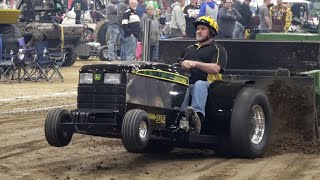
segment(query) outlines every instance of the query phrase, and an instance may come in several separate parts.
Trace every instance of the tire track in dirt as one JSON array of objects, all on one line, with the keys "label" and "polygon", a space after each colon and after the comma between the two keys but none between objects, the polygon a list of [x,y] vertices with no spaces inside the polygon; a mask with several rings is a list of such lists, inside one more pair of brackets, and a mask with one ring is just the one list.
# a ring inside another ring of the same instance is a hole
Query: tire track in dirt
[{"label": "tire track in dirt", "polygon": [[[1,162],[6,161],[16,165],[14,166],[22,169],[27,167],[35,170],[34,171],[44,168],[44,172],[47,168],[46,164],[47,164],[51,161],[55,164],[57,157],[61,155],[61,150],[65,149],[66,150],[70,148],[73,152],[77,152],[77,149],[80,149],[82,153],[84,151],[82,159],[88,161],[92,160],[92,156],[98,156],[94,154],[96,153],[90,154],[84,152],[87,151],[94,151],[98,148],[109,146],[105,150],[101,149],[101,150],[106,151],[106,150],[111,151],[118,148],[120,144],[119,140],[117,140],[106,138],[93,138],[89,136],[79,135],[75,135],[71,143],[68,147],[64,148],[54,148],[48,145],[44,137],[44,133],[43,129],[45,112],[38,115],[34,115],[26,117],[22,115],[16,116],[12,115],[7,119],[8,123],[4,123],[0,128],[0,131],[3,127],[8,131],[4,134],[0,135],[0,141],[5,141],[5,142],[9,139],[15,139],[14,143],[10,142],[0,144],[0,158]],[[31,163],[26,159],[31,159],[41,160],[36,163]],[[70,162],[74,162],[72,159],[68,158],[70,156],[69,153],[64,155]],[[15,164],[16,158],[21,159],[20,164]],[[44,155],[48,152],[57,152],[55,153],[50,153],[50,155]],[[30,121],[27,123],[20,123],[24,121]],[[15,131],[18,129],[20,131]],[[72,156],[70,157],[77,158]]]},{"label": "tire track in dirt", "polygon": [[278,160],[274,159],[272,163],[269,163],[273,165],[274,165],[276,160],[280,165],[281,163],[281,167],[272,171],[270,169],[269,173],[270,171],[268,178],[271,179],[286,179],[289,177],[291,177],[295,179],[305,179],[305,176],[311,177],[316,175],[318,180],[320,177],[318,171],[313,171],[312,173],[312,170],[317,169],[319,169],[319,165],[315,165],[312,163],[310,163],[313,158],[317,158],[317,156],[316,155],[308,156],[301,154],[300,155],[294,154],[291,155],[291,157],[289,153],[284,160],[284,158],[279,158],[282,159],[282,163]]},{"label": "tire track in dirt", "polygon": [[77,94],[77,92],[68,92],[66,93],[56,93],[40,95],[24,96],[13,97],[13,98],[0,99],[0,103],[8,102],[13,103],[13,102],[26,101],[40,99],[50,98],[55,97],[61,97],[76,96]]},{"label": "tire track in dirt", "polygon": [[0,116],[7,116],[11,114],[24,113],[41,111],[45,111],[56,107],[64,107],[66,108],[71,107],[75,107],[76,105],[76,96],[74,93],[68,94],[70,93],[64,93],[64,95],[61,95],[63,93],[58,93],[58,94],[62,96],[56,96],[48,97],[48,95],[40,96],[38,97],[34,96],[26,98],[16,100],[8,102],[2,103],[0,101]]},{"label": "tire track in dirt", "polygon": [[[32,152],[32,151],[41,149],[44,146],[40,144],[44,143],[43,142],[43,140],[34,140],[36,141],[31,141],[17,145],[12,146],[8,148],[3,148],[0,152],[0,160],[3,160],[12,157],[20,156],[20,155]],[[6,152],[10,152],[11,153],[6,153]]]},{"label": "tire track in dirt", "polygon": [[[213,153],[208,151],[177,149],[172,153],[163,155],[133,154],[126,152],[123,147],[120,140],[82,135],[75,135],[72,140],[71,144],[63,148],[55,148],[48,145],[44,139],[43,128],[45,112],[40,113],[25,117],[24,115],[11,115],[8,120],[12,123],[6,123],[0,126],[0,131],[4,128],[10,130],[6,133],[8,138],[18,140],[14,143],[1,145],[4,150],[0,150],[1,159],[0,167],[5,166],[4,173],[13,177],[17,176],[23,178],[34,177],[32,179],[39,177],[47,179],[55,178],[70,179],[80,178],[89,179],[95,178],[108,179],[112,178],[117,179],[148,179],[152,178],[161,179],[198,179],[202,180],[221,179],[285,179],[297,177],[306,177],[303,173],[305,167],[310,168],[305,164],[310,163],[310,159],[306,160],[304,164],[299,164],[299,158],[304,158],[298,155],[291,158],[287,156],[281,157],[275,156],[269,156],[265,158],[253,160],[215,158]],[[309,174],[316,178],[320,170],[316,171]],[[296,167],[289,168],[290,164],[297,164]],[[0,141],[3,141],[3,135],[0,135]],[[11,151],[10,155],[2,153]],[[19,129],[18,134],[14,129]],[[29,123],[21,123],[24,120]],[[18,149],[16,152],[11,150]]]}]

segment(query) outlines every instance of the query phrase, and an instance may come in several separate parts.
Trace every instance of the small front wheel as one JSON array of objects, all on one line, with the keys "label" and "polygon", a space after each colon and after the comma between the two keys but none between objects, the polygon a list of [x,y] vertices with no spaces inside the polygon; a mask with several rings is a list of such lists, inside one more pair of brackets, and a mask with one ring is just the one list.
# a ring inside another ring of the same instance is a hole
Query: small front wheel
[{"label": "small front wheel", "polygon": [[63,125],[63,123],[70,122],[71,122],[71,112],[65,109],[58,108],[49,111],[45,122],[45,136],[47,141],[51,146],[58,147],[62,147],[68,145],[71,141],[74,130],[71,128],[67,128],[67,126]]},{"label": "small front wheel", "polygon": [[146,112],[142,110],[138,109],[135,109],[128,111],[125,115],[123,119],[122,128],[121,135],[122,133],[122,142],[125,148],[128,152],[139,153],[145,152],[148,146],[150,137],[151,129],[150,122],[149,120]]},{"label": "small front wheel", "polygon": [[101,61],[109,61],[108,52],[108,46],[106,45],[103,46],[98,49],[97,55]]}]

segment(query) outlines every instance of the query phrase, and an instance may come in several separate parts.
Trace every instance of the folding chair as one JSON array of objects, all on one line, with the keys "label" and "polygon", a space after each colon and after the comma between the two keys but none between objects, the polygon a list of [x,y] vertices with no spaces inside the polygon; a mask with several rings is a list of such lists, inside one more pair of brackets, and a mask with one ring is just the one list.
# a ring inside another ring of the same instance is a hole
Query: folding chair
[{"label": "folding chair", "polygon": [[59,70],[60,70],[60,68],[64,63],[66,56],[66,49],[62,48],[49,48],[49,58],[53,63],[52,71],[53,71],[50,77],[49,76],[49,80],[50,78],[51,80],[54,75],[58,75],[56,76],[61,79],[62,82],[64,82],[63,77]]},{"label": "folding chair", "polygon": [[14,57],[12,49],[8,55],[6,51],[4,53],[0,52],[1,53],[0,66],[0,78],[1,80],[3,76],[4,81],[10,83],[11,81],[11,77],[13,76],[15,68],[14,62],[13,62],[15,55]]},{"label": "folding chair", "polygon": [[[55,74],[56,75],[62,80],[63,83],[63,77],[59,70],[65,60],[65,54],[64,49],[62,49],[48,48],[48,42],[46,41],[42,41],[40,42],[36,42],[35,45],[35,52],[32,70],[30,73],[30,76],[32,80],[37,81],[43,78],[50,82],[52,82],[52,78]],[[51,75],[48,73],[52,72]]]},{"label": "folding chair", "polygon": [[6,82],[10,82],[10,78],[12,75],[14,71],[14,65],[13,60],[14,58],[13,51],[11,50],[9,55],[5,49],[3,52],[3,46],[2,42],[3,42],[2,38],[2,34],[0,34],[0,78],[1,80],[3,76],[4,81]]},{"label": "folding chair", "polygon": [[20,81],[19,82],[19,83],[24,79],[32,79],[29,77],[31,77],[27,67],[31,64],[34,58],[33,57],[33,53],[34,49],[32,48],[27,49],[25,42],[25,40],[22,36],[22,38],[18,39],[19,45],[19,49],[17,57],[17,62],[15,62],[15,73],[12,79]]}]

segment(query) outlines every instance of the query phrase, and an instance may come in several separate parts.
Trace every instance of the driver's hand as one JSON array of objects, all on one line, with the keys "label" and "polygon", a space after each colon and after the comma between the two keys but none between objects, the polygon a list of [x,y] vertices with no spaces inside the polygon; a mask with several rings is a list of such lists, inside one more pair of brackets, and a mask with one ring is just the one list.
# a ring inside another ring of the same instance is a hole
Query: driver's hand
[{"label": "driver's hand", "polygon": [[181,64],[181,66],[187,69],[190,69],[195,67],[197,62],[195,61],[188,60],[184,60]]}]

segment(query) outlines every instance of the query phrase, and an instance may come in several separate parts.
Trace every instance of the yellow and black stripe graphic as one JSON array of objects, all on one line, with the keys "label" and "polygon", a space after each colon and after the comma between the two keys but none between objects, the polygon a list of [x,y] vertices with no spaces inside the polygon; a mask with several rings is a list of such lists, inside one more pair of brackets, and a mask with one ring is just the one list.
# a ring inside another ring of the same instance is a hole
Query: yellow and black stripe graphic
[{"label": "yellow and black stripe graphic", "polygon": [[164,80],[176,83],[181,84],[188,86],[189,86],[189,78],[185,76],[178,74],[161,70],[142,69],[141,69],[134,71],[131,73],[135,74],[148,77]]}]

